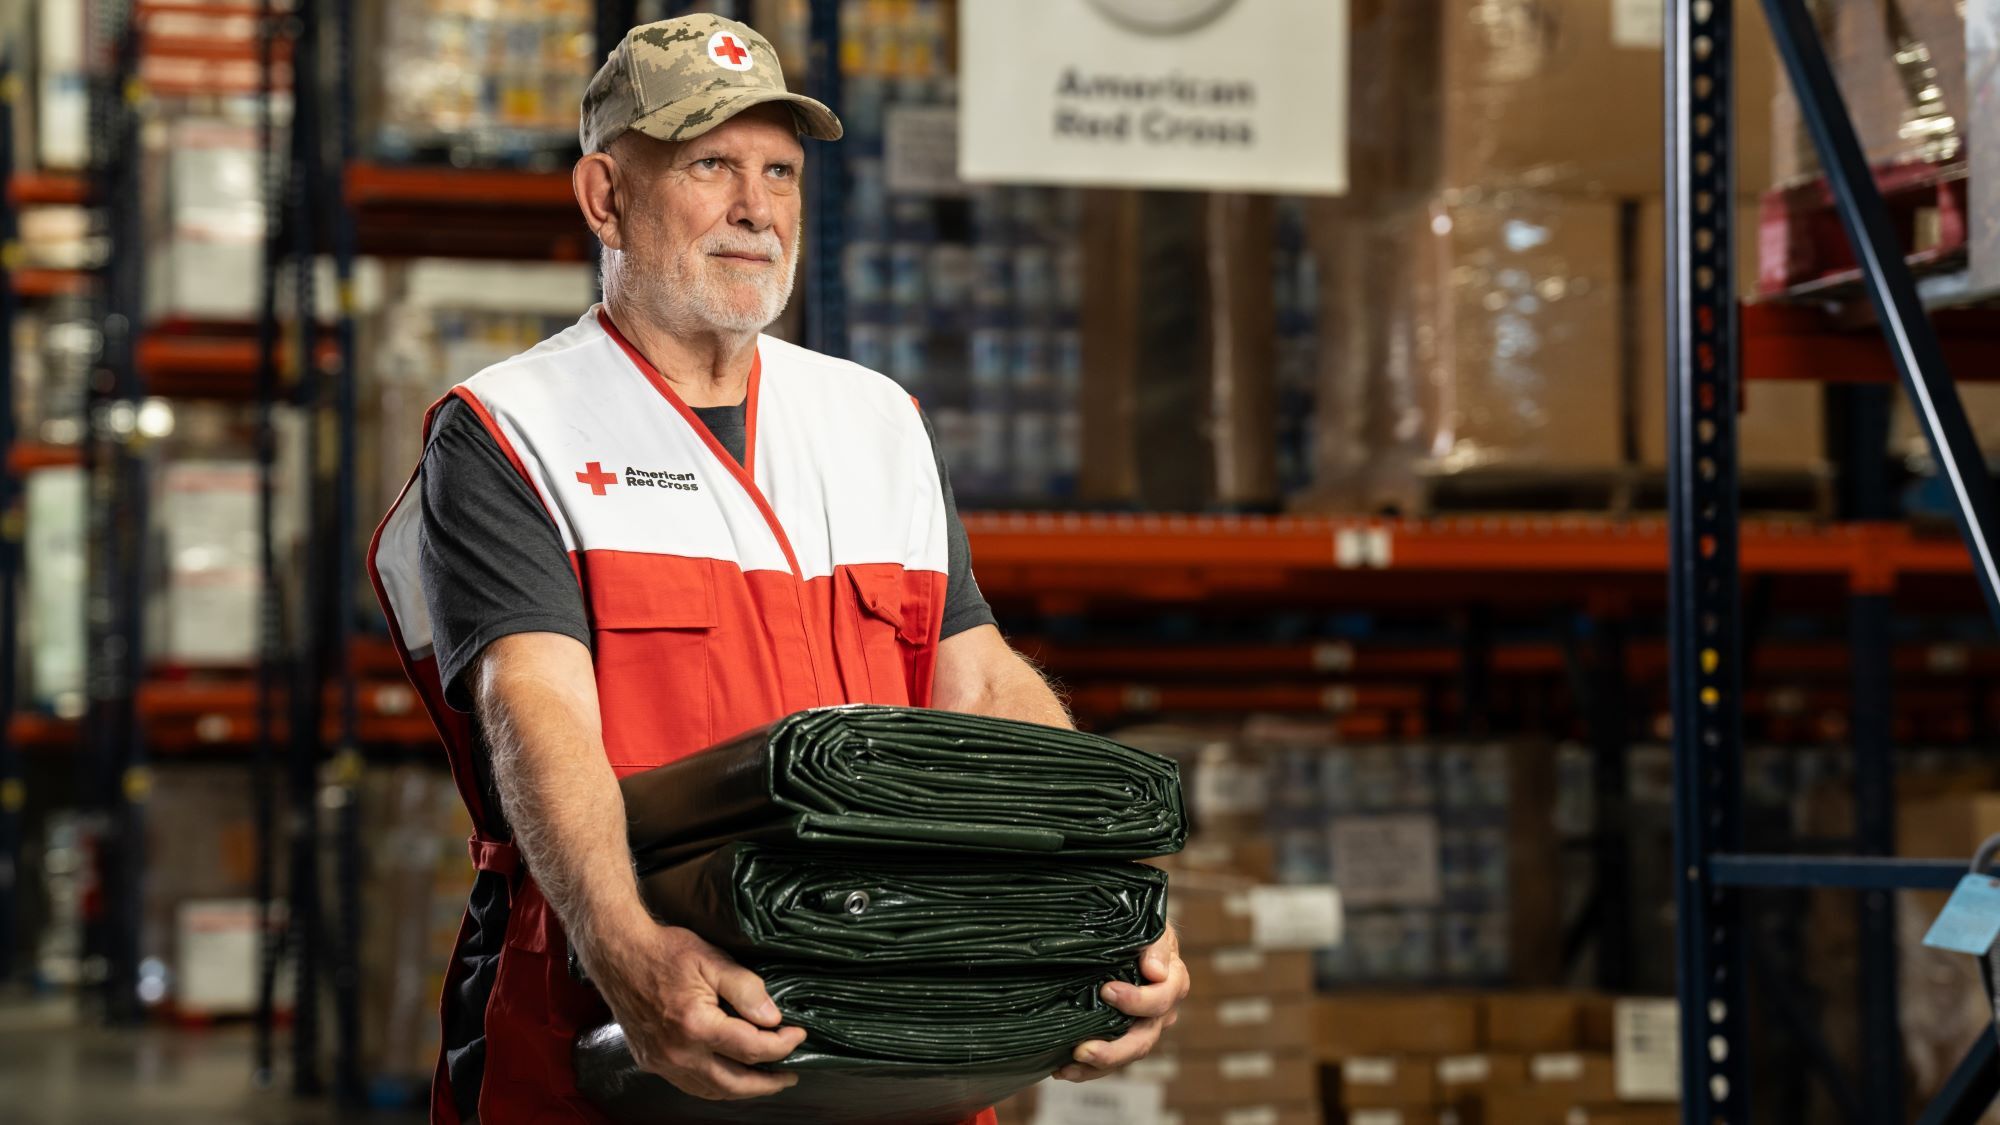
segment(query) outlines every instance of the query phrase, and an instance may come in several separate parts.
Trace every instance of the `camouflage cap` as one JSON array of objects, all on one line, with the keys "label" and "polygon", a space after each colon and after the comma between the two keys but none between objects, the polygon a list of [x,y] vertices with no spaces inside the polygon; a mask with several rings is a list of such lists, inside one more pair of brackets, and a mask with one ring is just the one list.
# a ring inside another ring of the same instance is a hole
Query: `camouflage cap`
[{"label": "camouflage cap", "polygon": [[790,104],[802,134],[823,140],[838,140],[844,131],[838,118],[823,103],[788,91],[775,50],[764,37],[746,25],[710,14],[699,14],[640,25],[626,33],[588,85],[582,101],[579,134],[584,153],[601,151],[629,128],[670,143],[698,137],[739,112],[759,104],[782,102]]}]

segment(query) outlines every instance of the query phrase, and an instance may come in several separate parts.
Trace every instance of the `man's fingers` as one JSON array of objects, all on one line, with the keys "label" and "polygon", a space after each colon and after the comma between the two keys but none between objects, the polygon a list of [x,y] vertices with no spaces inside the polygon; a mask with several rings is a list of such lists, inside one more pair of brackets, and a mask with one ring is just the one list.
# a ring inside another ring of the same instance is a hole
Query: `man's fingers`
[{"label": "man's fingers", "polygon": [[1113,1041],[1092,1040],[1079,1045],[1072,1054],[1075,1062],[1087,1068],[1108,1071],[1124,1066],[1148,1055],[1158,1042],[1164,1022],[1156,1017],[1136,1021],[1125,1034]]},{"label": "man's fingers", "polygon": [[1189,985],[1185,964],[1175,957],[1170,963],[1164,978],[1153,984],[1138,986],[1116,980],[1103,986],[1101,994],[1107,1003],[1125,1014],[1144,1018],[1164,1016],[1186,996]]},{"label": "man's fingers", "polygon": [[776,1005],[770,999],[763,982],[756,974],[731,963],[717,968],[714,985],[719,995],[744,1019],[755,1025],[767,1028],[776,1028],[783,1020]]},{"label": "man's fingers", "polygon": [[743,1020],[729,1017],[717,1011],[713,1023],[699,1031],[701,1041],[718,1055],[743,1064],[754,1065],[782,1060],[795,1050],[805,1037],[805,1030],[799,1026],[784,1027],[774,1031],[759,1028]]},{"label": "man's fingers", "polygon": [[1108,1076],[1110,1071],[1079,1064],[1070,1064],[1056,1071],[1053,1077],[1059,1080],[1079,1083],[1090,1081]]},{"label": "man's fingers", "polygon": [[712,1056],[709,1062],[699,1072],[706,1082],[717,1090],[721,1099],[746,1099],[770,1096],[794,1085],[798,1079],[796,1074],[760,1071],[719,1056]]},{"label": "man's fingers", "polygon": [[1169,923],[1160,939],[1143,951],[1141,958],[1141,970],[1146,979],[1155,983],[1167,980],[1172,964],[1179,960],[1179,946],[1177,930]]}]

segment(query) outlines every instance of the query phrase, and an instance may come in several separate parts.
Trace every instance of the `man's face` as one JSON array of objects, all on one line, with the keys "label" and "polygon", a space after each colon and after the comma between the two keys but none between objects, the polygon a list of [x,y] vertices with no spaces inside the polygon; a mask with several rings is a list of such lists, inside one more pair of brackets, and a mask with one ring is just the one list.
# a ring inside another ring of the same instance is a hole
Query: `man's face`
[{"label": "man's face", "polygon": [[694,140],[669,145],[631,133],[613,145],[628,196],[620,224],[624,239],[626,281],[633,295],[676,331],[757,332],[776,319],[789,299],[795,270],[802,201],[800,182],[804,154],[790,110],[769,104],[741,113]]}]

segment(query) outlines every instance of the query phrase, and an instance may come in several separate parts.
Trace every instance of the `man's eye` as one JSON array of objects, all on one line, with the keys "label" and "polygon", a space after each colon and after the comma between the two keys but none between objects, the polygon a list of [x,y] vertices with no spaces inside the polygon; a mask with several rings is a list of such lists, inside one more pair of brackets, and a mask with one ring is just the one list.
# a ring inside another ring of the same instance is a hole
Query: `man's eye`
[{"label": "man's eye", "polygon": [[710,157],[708,158],[701,158],[696,161],[696,165],[704,170],[711,171],[720,169],[722,161],[718,158]]},{"label": "man's eye", "polygon": [[794,170],[791,166],[784,164],[775,164],[770,167],[770,173],[782,179],[790,179],[794,174]]}]

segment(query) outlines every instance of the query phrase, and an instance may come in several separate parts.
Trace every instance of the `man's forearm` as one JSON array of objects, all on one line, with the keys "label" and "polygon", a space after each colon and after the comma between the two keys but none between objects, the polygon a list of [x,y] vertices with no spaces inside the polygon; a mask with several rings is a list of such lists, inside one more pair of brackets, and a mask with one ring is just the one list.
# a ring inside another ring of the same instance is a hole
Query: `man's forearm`
[{"label": "man's forearm", "polygon": [[1074,725],[1071,716],[1051,685],[1038,669],[1018,654],[1009,653],[1012,659],[1000,658],[974,689],[940,693],[935,705],[942,709],[1025,721],[1066,728]]},{"label": "man's forearm", "polygon": [[638,896],[627,843],[622,796],[602,745],[596,696],[587,653],[571,639],[550,634],[527,634],[498,640],[481,659],[475,697],[497,789],[516,844],[542,893],[558,914],[585,967],[592,967],[593,953],[635,927],[652,925]]}]

